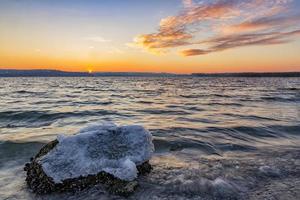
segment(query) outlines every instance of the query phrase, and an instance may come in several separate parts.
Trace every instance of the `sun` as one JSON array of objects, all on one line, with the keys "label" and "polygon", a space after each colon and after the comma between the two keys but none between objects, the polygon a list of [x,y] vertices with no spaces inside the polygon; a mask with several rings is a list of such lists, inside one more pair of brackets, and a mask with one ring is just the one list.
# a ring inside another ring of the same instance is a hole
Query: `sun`
[{"label": "sun", "polygon": [[93,71],[92,69],[88,69],[88,73],[90,74],[94,72]]}]

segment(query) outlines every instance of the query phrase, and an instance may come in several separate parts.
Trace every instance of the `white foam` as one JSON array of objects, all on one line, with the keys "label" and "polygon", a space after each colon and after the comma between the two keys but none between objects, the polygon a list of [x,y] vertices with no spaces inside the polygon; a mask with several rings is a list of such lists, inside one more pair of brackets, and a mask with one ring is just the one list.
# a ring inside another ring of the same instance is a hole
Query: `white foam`
[{"label": "white foam", "polygon": [[121,126],[119,127],[111,123],[106,123],[104,124],[96,124],[83,129],[78,134],[71,136],[58,136],[58,145],[46,155],[40,158],[38,162],[42,165],[44,172],[50,177],[52,177],[55,183],[59,183],[66,179],[96,174],[102,171],[109,173],[118,178],[128,181],[134,180],[137,176],[137,170],[136,166],[150,160],[154,150],[154,146],[152,142],[152,135],[141,126],[134,125],[130,126]]}]

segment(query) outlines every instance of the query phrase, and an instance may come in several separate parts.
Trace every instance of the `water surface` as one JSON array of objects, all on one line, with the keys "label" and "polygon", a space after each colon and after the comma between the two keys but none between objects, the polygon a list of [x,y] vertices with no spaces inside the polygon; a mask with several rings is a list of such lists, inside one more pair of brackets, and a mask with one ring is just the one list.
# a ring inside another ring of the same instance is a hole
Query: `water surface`
[{"label": "water surface", "polygon": [[47,196],[37,196],[29,192],[24,183],[25,174],[22,170],[24,163],[46,143],[56,138],[57,134],[73,134],[90,123],[105,121],[112,121],[120,125],[139,124],[150,130],[154,137],[156,152],[151,162],[155,170],[148,176],[140,178],[141,186],[131,198],[162,199],[276,199],[299,199],[300,177],[300,78],[155,78],[121,77],[88,77],[86,78],[0,78],[0,199],[103,199],[120,198],[107,194],[100,185],[76,194],[54,194]]}]

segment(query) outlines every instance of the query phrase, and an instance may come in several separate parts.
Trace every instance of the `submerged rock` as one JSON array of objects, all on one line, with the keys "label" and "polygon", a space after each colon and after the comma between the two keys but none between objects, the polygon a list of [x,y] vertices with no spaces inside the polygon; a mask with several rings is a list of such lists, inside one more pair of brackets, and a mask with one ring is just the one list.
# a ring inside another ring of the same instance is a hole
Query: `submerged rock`
[{"label": "submerged rock", "polygon": [[138,185],[136,179],[139,174],[149,173],[151,169],[149,162],[154,150],[151,134],[140,126],[124,126],[118,127],[113,124],[104,124],[87,127],[81,130],[78,134],[71,136],[60,136],[55,140],[45,145],[31,161],[32,162],[26,164],[24,169],[27,173],[26,181],[30,189],[37,193],[42,194],[56,191],[60,192],[64,191],[81,190],[87,187],[101,183],[107,188],[109,192],[126,196],[132,193]]},{"label": "submerged rock", "polygon": [[280,177],[280,173],[279,169],[275,168],[276,167],[264,166],[260,166],[259,169],[259,173],[264,176],[271,177]]}]

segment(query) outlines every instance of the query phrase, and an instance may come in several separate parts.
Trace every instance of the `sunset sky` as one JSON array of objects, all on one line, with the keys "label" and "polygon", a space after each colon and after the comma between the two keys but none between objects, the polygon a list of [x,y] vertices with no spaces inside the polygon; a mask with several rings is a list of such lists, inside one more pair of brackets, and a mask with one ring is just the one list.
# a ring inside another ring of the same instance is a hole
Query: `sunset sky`
[{"label": "sunset sky", "polygon": [[296,0],[164,0],[37,0],[0,0],[0,68],[7,69],[55,69],[71,71],[122,71],[186,73],[197,72],[288,71],[300,71],[300,1]]}]

